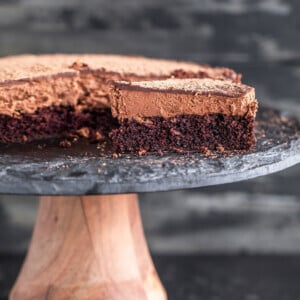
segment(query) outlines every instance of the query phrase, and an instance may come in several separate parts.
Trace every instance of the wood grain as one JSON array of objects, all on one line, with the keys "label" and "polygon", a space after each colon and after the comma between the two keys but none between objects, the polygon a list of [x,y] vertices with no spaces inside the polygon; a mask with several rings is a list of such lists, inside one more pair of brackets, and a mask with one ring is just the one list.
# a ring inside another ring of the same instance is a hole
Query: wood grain
[{"label": "wood grain", "polygon": [[125,195],[70,197],[41,197],[40,205],[35,228],[30,248],[24,265],[10,296],[10,300],[37,300],[84,299],[115,300],[127,299],[134,300],[166,300],[166,295],[154,268],[145,240],[140,217],[137,197],[135,194]]}]

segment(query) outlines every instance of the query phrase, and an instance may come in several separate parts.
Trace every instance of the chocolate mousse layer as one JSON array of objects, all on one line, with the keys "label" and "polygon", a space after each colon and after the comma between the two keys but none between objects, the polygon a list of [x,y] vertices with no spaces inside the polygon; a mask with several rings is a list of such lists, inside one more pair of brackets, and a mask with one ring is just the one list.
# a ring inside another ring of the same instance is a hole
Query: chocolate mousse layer
[{"label": "chocolate mousse layer", "polygon": [[254,88],[242,84],[224,80],[215,80],[207,79],[169,79],[161,81],[141,82],[116,82],[112,84],[112,110],[113,116],[118,118],[121,126],[113,131],[110,136],[119,151],[142,153],[152,152],[200,150],[204,148],[230,150],[249,150],[255,145],[254,122],[258,105],[255,96]]},{"label": "chocolate mousse layer", "polygon": [[171,78],[169,77],[185,78],[196,77],[201,78],[206,77],[220,79],[229,79],[235,81],[240,81],[241,76],[232,70],[225,68],[216,68],[187,62],[153,59],[142,57],[110,55],[77,55],[58,54],[54,55],[25,55],[0,58],[0,114],[16,117],[26,114],[31,114],[42,107],[61,106],[75,106],[76,110],[89,109],[96,107],[110,107],[109,82],[113,80],[138,81]]},{"label": "chocolate mousse layer", "polygon": [[242,84],[224,80],[216,80],[204,78],[206,79],[170,79],[157,81],[127,82],[116,82],[112,84],[112,96],[111,107],[113,116],[122,119],[138,119],[146,117],[160,116],[166,118],[178,115],[201,115],[213,113],[219,113],[229,115],[237,115],[242,116],[247,115],[255,117],[257,109],[257,102],[255,98],[255,91],[252,87]]}]

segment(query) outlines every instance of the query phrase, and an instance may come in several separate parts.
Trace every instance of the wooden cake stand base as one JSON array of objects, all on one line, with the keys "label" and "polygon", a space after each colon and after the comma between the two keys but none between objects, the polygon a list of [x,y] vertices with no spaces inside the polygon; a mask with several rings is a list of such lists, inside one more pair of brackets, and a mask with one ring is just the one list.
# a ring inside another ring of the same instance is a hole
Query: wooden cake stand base
[{"label": "wooden cake stand base", "polygon": [[10,300],[60,300],[64,299],[93,300],[166,300],[167,296],[154,267],[145,239],[138,204],[137,194],[122,194],[118,195],[101,196],[41,197],[39,209],[31,244],[23,267],[10,296]]}]

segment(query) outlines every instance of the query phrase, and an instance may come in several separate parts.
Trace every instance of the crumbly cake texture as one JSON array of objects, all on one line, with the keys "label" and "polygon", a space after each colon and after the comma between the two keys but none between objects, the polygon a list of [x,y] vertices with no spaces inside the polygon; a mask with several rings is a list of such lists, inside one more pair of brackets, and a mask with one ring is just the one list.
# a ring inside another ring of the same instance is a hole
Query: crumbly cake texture
[{"label": "crumbly cake texture", "polygon": [[[25,55],[0,58],[0,142],[5,143],[26,141],[60,135],[78,130],[83,127],[90,126],[92,130],[107,132],[106,128],[109,123],[113,129],[117,121],[111,116],[110,81],[136,82],[142,81],[172,78],[212,78],[240,82],[241,76],[230,69],[224,68],[215,68],[188,62],[182,62],[133,56],[109,55],[82,55],[54,54],[52,55]],[[91,121],[87,126],[85,119],[89,116],[95,118],[93,111],[97,112],[97,124]]]},{"label": "crumbly cake texture", "polygon": [[205,79],[170,79],[161,81],[143,82],[114,82],[112,88],[112,114],[119,119],[120,127],[113,130],[110,136],[120,152],[131,152],[144,153],[151,152],[200,150],[204,148],[214,150],[249,150],[255,145],[254,124],[258,104],[255,95],[255,89],[243,84],[223,80]]},{"label": "crumbly cake texture", "polygon": [[40,139],[62,137],[66,138],[77,139],[80,137],[88,138],[92,142],[96,142],[104,140],[108,135],[111,130],[118,127],[118,123],[117,120],[112,118],[110,110],[106,108],[95,108],[91,110],[76,111],[73,106],[54,106],[50,107],[44,107],[39,109],[33,114],[24,114],[20,119],[5,115],[0,115],[0,142],[5,143],[22,143]]},{"label": "crumbly cake texture", "polygon": [[255,144],[256,140],[253,132],[254,128],[254,118],[249,116],[242,117],[240,116],[229,116],[221,114],[207,114],[203,115],[181,115],[170,118],[154,117],[149,117],[145,119],[143,123],[133,120],[125,120],[121,121],[121,126],[111,131],[110,136],[119,152],[132,153],[136,153],[142,155],[149,153],[161,153],[169,151],[176,152],[182,152],[195,151],[204,152],[208,149],[221,151],[228,150],[250,150]]}]

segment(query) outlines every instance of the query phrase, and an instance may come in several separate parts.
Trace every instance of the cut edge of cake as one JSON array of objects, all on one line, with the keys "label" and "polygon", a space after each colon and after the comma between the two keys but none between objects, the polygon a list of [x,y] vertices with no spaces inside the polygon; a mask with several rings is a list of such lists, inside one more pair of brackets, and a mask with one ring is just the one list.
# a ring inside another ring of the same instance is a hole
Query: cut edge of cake
[{"label": "cut edge of cake", "polygon": [[145,82],[115,82],[111,84],[112,94],[112,110],[113,116],[119,119],[120,127],[113,130],[110,136],[119,151],[124,152],[146,153],[152,152],[201,150],[203,147],[212,150],[220,149],[229,150],[248,150],[254,147],[256,141],[254,134],[254,122],[258,106],[254,88],[243,84],[224,80],[200,79],[166,79],[168,80]]}]

